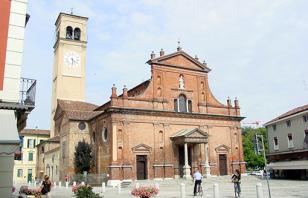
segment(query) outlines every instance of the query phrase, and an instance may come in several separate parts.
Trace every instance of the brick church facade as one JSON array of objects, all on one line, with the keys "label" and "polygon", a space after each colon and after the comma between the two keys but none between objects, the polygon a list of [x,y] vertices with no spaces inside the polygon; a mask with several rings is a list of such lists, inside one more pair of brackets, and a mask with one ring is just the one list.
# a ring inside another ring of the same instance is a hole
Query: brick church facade
[{"label": "brick church facade", "polygon": [[111,180],[169,178],[189,177],[196,167],[205,175],[225,175],[230,174],[236,169],[240,168],[242,172],[245,171],[245,163],[243,159],[243,153],[240,123],[242,119],[237,98],[232,105],[230,98],[225,105],[219,102],[213,95],[209,87],[208,74],[211,70],[203,63],[187,54],[179,47],[175,53],[165,55],[162,50],[159,57],[155,58],[155,54],[151,53],[151,59],[147,62],[151,67],[151,78],[129,90],[125,86],[122,93],[118,95],[116,87],[113,85],[110,100],[101,106],[96,106],[82,102],[67,101],[59,100],[57,110],[55,114],[55,134],[62,136],[60,144],[62,152],[65,157],[62,176],[66,174],[74,175],[73,155],[77,142],[83,139],[92,144],[95,158],[95,173],[108,173]]}]

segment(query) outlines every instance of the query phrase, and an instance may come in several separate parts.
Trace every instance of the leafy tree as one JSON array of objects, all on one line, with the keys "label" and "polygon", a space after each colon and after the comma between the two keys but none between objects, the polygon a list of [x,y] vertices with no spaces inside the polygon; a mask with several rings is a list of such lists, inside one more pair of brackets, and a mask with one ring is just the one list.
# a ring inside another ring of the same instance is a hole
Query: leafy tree
[{"label": "leafy tree", "polygon": [[247,163],[247,169],[256,169],[264,167],[264,160],[263,153],[262,153],[259,155],[258,156],[255,152],[254,146],[255,142],[254,143],[255,136],[256,134],[261,135],[263,135],[263,137],[265,148],[266,154],[267,152],[268,147],[267,140],[267,135],[266,130],[264,127],[256,128],[256,129],[249,127],[244,127],[246,128],[242,128],[242,138],[243,142],[244,158]]},{"label": "leafy tree", "polygon": [[74,152],[75,158],[74,160],[75,164],[75,172],[78,173],[82,173],[85,171],[89,172],[94,163],[93,162],[92,147],[87,143],[83,140],[82,142],[78,142],[78,144],[75,148],[75,154]]}]

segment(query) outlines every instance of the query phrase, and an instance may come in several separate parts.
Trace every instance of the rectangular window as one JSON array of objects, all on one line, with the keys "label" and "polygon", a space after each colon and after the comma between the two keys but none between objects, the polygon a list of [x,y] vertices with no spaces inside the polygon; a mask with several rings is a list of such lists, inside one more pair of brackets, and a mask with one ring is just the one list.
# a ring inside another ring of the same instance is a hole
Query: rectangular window
[{"label": "rectangular window", "polygon": [[177,112],[178,112],[178,100],[176,99],[174,99],[174,111]]},{"label": "rectangular window", "polygon": [[278,139],[277,137],[274,137],[274,141],[273,139],[274,143],[274,150],[279,150]]},{"label": "rectangular window", "polygon": [[287,127],[291,127],[291,120],[287,120],[286,123],[286,125]]},{"label": "rectangular window", "polygon": [[308,115],[304,115],[303,117],[303,121],[306,122],[308,121]]},{"label": "rectangular window", "polygon": [[17,177],[23,177],[23,170],[22,169],[18,169],[17,172]]},{"label": "rectangular window", "polygon": [[188,100],[188,112],[192,112],[192,101],[190,100]]},{"label": "rectangular window", "polygon": [[273,124],[273,131],[276,131],[276,124]]},{"label": "rectangular window", "polygon": [[27,148],[34,148],[35,146],[35,140],[31,139],[28,139],[27,144]]},{"label": "rectangular window", "polygon": [[288,136],[288,148],[293,148],[294,146],[293,141],[293,137],[291,133],[289,133]]},{"label": "rectangular window", "polygon": [[308,129],[307,129],[303,132],[305,133],[304,142],[304,147],[307,148],[308,148]]},{"label": "rectangular window", "polygon": [[33,161],[33,153],[30,152],[28,155],[28,161]]}]

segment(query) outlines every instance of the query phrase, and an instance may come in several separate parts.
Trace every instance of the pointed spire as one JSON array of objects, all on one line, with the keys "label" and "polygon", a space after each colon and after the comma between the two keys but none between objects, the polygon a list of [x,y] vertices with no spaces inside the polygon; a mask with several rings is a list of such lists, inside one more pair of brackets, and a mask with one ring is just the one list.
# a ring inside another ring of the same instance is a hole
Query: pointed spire
[{"label": "pointed spire", "polygon": [[155,54],[153,50],[150,56],[152,60],[153,59],[155,58]]}]

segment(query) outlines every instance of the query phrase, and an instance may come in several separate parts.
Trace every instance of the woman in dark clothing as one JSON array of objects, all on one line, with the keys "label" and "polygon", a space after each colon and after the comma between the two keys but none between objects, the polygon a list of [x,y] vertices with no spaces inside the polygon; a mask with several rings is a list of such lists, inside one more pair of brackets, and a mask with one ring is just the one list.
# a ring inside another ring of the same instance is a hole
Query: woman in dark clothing
[{"label": "woman in dark clothing", "polygon": [[236,169],[235,174],[233,174],[231,180],[232,178],[232,181],[234,184],[235,197],[237,198],[240,197],[241,190],[240,186],[241,180],[241,175],[238,169],[237,171]]},{"label": "woman in dark clothing", "polygon": [[47,195],[50,191],[51,185],[51,183],[49,179],[49,176],[45,175],[44,177],[44,181],[42,183],[42,187],[41,192],[43,195]]}]

